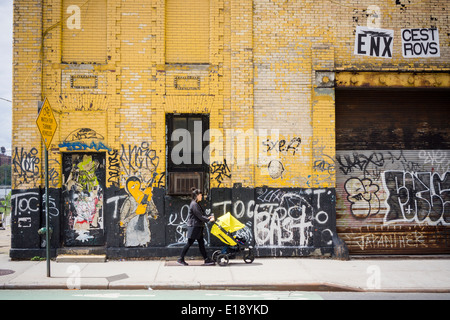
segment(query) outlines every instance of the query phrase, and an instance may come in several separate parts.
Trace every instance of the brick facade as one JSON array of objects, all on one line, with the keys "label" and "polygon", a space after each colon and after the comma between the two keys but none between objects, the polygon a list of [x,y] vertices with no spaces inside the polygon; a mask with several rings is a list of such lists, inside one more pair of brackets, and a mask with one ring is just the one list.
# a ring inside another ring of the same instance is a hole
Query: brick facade
[{"label": "brick facade", "polygon": [[[40,252],[42,244],[36,231],[44,221],[38,207],[20,213],[20,200],[29,205],[42,201],[44,150],[35,122],[38,102],[47,98],[57,118],[58,128],[49,151],[54,216],[50,217],[56,229],[52,241],[53,248],[84,245],[105,246],[110,256],[152,256],[177,254],[179,245],[185,240],[177,228],[182,225],[187,198],[167,195],[167,149],[166,114],[209,114],[209,127],[215,134],[209,153],[210,168],[206,189],[210,196],[205,206],[217,216],[228,210],[248,224],[250,239],[262,255],[287,255],[330,254],[333,249],[333,238],[336,234],[335,101],[336,77],[347,72],[372,71],[390,78],[396,72],[440,72],[442,79],[437,86],[448,87],[450,64],[448,9],[446,1],[425,2],[421,1],[379,1],[373,7],[373,1],[195,0],[108,0],[96,1],[74,0],[14,0],[13,160],[13,181],[16,205],[11,256],[21,257]],[[104,183],[94,194],[104,204],[95,213],[100,219],[76,229],[77,205],[65,206],[65,196],[70,170],[92,158],[81,158],[91,154],[103,154],[95,168],[102,171]],[[130,177],[137,177],[140,191],[150,190],[155,208],[145,213],[150,236],[141,244],[126,246],[131,227],[123,212],[125,198],[132,197],[127,188]],[[400,32],[405,28],[438,28],[440,39],[440,57],[408,59],[402,57]],[[357,26],[372,26],[394,30],[392,59],[354,55],[355,30]],[[107,240],[94,242],[99,229]],[[79,159],[66,160],[65,154],[79,155]],[[64,226],[63,215],[75,215]],[[211,247],[219,245],[211,238],[208,242]],[[157,213],[159,219],[151,220],[152,213]]]}]

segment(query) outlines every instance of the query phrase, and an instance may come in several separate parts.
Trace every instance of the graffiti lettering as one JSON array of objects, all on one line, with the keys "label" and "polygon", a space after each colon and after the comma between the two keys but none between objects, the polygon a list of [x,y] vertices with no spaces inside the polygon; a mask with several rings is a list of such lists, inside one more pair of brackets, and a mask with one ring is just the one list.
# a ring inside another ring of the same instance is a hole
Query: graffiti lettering
[{"label": "graffiti lettering", "polygon": [[72,142],[64,141],[58,145],[60,149],[61,148],[67,148],[67,151],[80,151],[91,150],[102,151],[108,150],[106,151],[111,151],[111,149],[103,144],[101,141],[97,142],[93,141],[92,140],[90,144],[84,142],[78,141]]},{"label": "graffiti lettering", "polygon": [[[183,245],[187,242],[187,222],[189,211],[189,203],[182,202],[178,204],[174,204],[175,208],[172,207],[170,213],[168,222],[168,226],[170,226],[168,236],[170,239],[170,243],[167,247],[173,247]],[[205,245],[209,245],[211,240],[208,224],[205,224],[204,241]],[[210,216],[211,210],[209,209],[205,209],[205,215]]]},{"label": "graffiti lettering", "polygon": [[442,172],[446,172],[450,170],[450,157],[447,152],[440,150],[421,150],[419,153],[419,158],[423,160],[424,165],[428,165],[432,167],[433,171]]},{"label": "graffiti lettering", "polygon": [[[314,230],[314,224],[325,226],[329,220],[327,210],[322,207],[327,200],[320,198],[325,196],[329,197],[331,192],[324,189],[319,189],[315,190],[309,189],[290,190],[276,189],[258,189],[258,197],[254,200],[238,200],[233,202],[230,200],[212,203],[212,208],[220,215],[230,212],[238,219],[252,219],[253,232],[255,243],[257,247],[308,247],[312,245],[312,237]],[[327,228],[320,231],[326,243],[330,243],[333,232]]]},{"label": "graffiti lettering", "polygon": [[219,163],[218,161],[214,161],[211,165],[210,167],[210,171],[214,178],[219,184],[219,188],[225,178],[231,178],[231,173],[229,168],[225,159],[224,159],[223,163]]},{"label": "graffiti lettering", "polygon": [[376,167],[380,167],[384,165],[384,158],[382,153],[374,152],[368,156],[362,154],[354,153],[351,155],[337,155],[336,160],[339,164],[339,168],[343,173],[347,175],[355,170],[359,171],[363,171],[364,174],[369,174],[368,170],[368,166],[372,165]]},{"label": "graffiti lettering", "polygon": [[169,219],[168,226],[174,226],[176,229],[176,237],[175,242],[168,246],[174,246],[178,244],[183,244],[187,242],[187,220],[189,209],[189,204],[184,204],[181,209],[180,212],[174,212],[170,214]]},{"label": "graffiti lettering", "polygon": [[40,200],[39,193],[35,192],[25,192],[27,193],[12,194],[11,199],[12,207],[15,209],[12,211],[13,215],[19,216],[23,214],[28,215],[34,214],[39,212],[39,206]]},{"label": "graffiti lettering", "polygon": [[450,172],[446,172],[442,177],[437,173],[426,172],[421,173],[402,171],[385,171],[383,175],[383,183],[388,193],[388,197],[386,201],[389,209],[385,217],[385,222],[408,221],[413,221],[419,223],[426,222],[431,225],[436,225],[439,223],[446,225],[450,224]]},{"label": "graffiti lettering", "polygon": [[415,231],[410,233],[393,232],[371,233],[364,233],[357,236],[354,239],[361,250],[365,250],[375,248],[385,249],[388,248],[397,248],[426,247],[424,235],[421,232]]},{"label": "graffiti lettering", "polygon": [[114,203],[114,208],[112,211],[114,220],[115,219],[117,219],[120,212],[119,211],[119,204],[123,199],[127,197],[127,195],[122,195],[120,196],[116,196],[108,198],[106,202],[107,204]]},{"label": "graffiti lettering", "polygon": [[89,128],[82,128],[74,131],[69,134],[64,141],[73,142],[73,141],[94,140],[104,140],[104,137],[100,134],[93,130]]},{"label": "graffiti lettering", "polygon": [[301,143],[301,138],[299,137],[293,137],[288,143],[287,141],[283,139],[275,141],[271,141],[269,138],[261,143],[267,148],[265,152],[276,151],[282,153],[287,154],[292,151],[292,155],[294,155],[299,152],[299,148]]},{"label": "graffiti lettering", "polygon": [[112,185],[119,186],[120,165],[118,155],[118,151],[116,150],[111,150],[113,151],[108,151],[108,183],[111,183]]},{"label": "graffiti lettering", "polygon": [[361,180],[358,178],[349,178],[346,182],[344,187],[348,195],[347,200],[351,203],[350,210],[353,215],[358,218],[365,218],[371,215],[377,214],[380,210],[380,200],[377,194],[379,190],[379,186],[373,183],[371,179],[366,178]]},{"label": "graffiti lettering", "polygon": [[140,146],[134,146],[128,145],[128,148],[124,145],[121,146],[120,162],[127,178],[134,175],[139,176],[142,182],[147,184],[155,182],[155,179],[157,175],[156,171],[158,167],[159,163],[159,158],[156,153],[156,151],[150,148],[150,144],[147,142],[142,142]]},{"label": "graffiti lettering", "polygon": [[[34,218],[39,219],[40,209],[40,205],[41,197],[39,192],[33,192],[18,193],[11,195],[12,215],[14,217],[18,217],[19,227],[29,227],[31,223],[31,219]],[[57,204],[57,202],[53,196],[49,195],[49,215],[57,217],[59,214],[59,210]],[[45,211],[45,201],[43,209]]]},{"label": "graffiti lettering", "polygon": [[16,147],[13,158],[13,174],[17,176],[18,180],[17,183],[27,183],[32,181],[39,177],[40,168],[39,167],[40,160],[38,156],[38,151],[36,148],[32,148],[29,152],[25,152],[24,148],[20,148]]},{"label": "graffiti lettering", "polygon": [[[49,180],[53,187],[55,187],[58,185],[59,179],[59,170],[58,170],[54,168],[50,168],[49,171]],[[58,161],[54,159],[50,159],[49,161],[49,165],[57,165],[59,168],[60,164],[59,161]]]},{"label": "graffiti lettering", "polygon": [[339,166],[339,171],[345,175],[349,175],[351,173],[358,173],[360,172],[366,177],[380,178],[381,172],[384,170],[399,168],[410,171],[418,171],[422,169],[422,166],[417,162],[407,160],[402,150],[400,150],[395,154],[391,151],[371,151],[366,154],[361,152],[352,152],[352,154],[340,154],[336,156],[336,160]]},{"label": "graffiti lettering", "polygon": [[313,164],[313,169],[314,169],[321,172],[326,172],[329,174],[334,174],[335,170],[335,167],[334,160],[328,156],[324,155],[328,159],[315,160]]}]

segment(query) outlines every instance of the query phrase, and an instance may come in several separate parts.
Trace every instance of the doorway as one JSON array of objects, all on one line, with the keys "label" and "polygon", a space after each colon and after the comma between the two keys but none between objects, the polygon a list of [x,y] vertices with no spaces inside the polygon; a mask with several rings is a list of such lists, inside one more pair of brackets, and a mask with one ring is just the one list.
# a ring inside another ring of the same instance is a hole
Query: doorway
[{"label": "doorway", "polygon": [[105,153],[63,153],[63,180],[62,185],[63,211],[62,225],[63,237],[63,246],[69,247],[90,246],[101,246],[105,245],[104,219],[104,204],[105,182],[106,171],[105,168]]}]

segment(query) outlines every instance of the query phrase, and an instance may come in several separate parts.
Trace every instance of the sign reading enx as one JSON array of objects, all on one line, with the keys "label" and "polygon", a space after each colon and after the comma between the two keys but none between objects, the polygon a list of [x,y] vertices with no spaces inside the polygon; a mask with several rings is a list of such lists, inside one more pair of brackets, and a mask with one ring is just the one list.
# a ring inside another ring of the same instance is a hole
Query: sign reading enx
[{"label": "sign reading enx", "polygon": [[394,30],[379,29],[357,26],[356,31],[355,44],[354,55],[362,55],[375,57],[392,58]]},{"label": "sign reading enx", "polygon": [[402,39],[402,52],[404,58],[433,57],[440,57],[439,34],[437,29],[419,28],[413,29],[401,29]]}]

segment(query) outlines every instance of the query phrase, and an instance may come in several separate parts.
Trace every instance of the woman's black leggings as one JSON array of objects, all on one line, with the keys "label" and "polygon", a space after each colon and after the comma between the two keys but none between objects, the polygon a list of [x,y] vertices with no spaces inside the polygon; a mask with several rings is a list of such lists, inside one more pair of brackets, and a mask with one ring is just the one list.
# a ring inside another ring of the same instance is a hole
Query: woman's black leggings
[{"label": "woman's black leggings", "polygon": [[184,247],[181,254],[180,258],[183,260],[187,252],[194,242],[197,240],[199,247],[199,249],[202,255],[205,260],[207,259],[207,255],[204,243],[203,235],[201,238],[197,239],[188,239],[188,241]]}]

